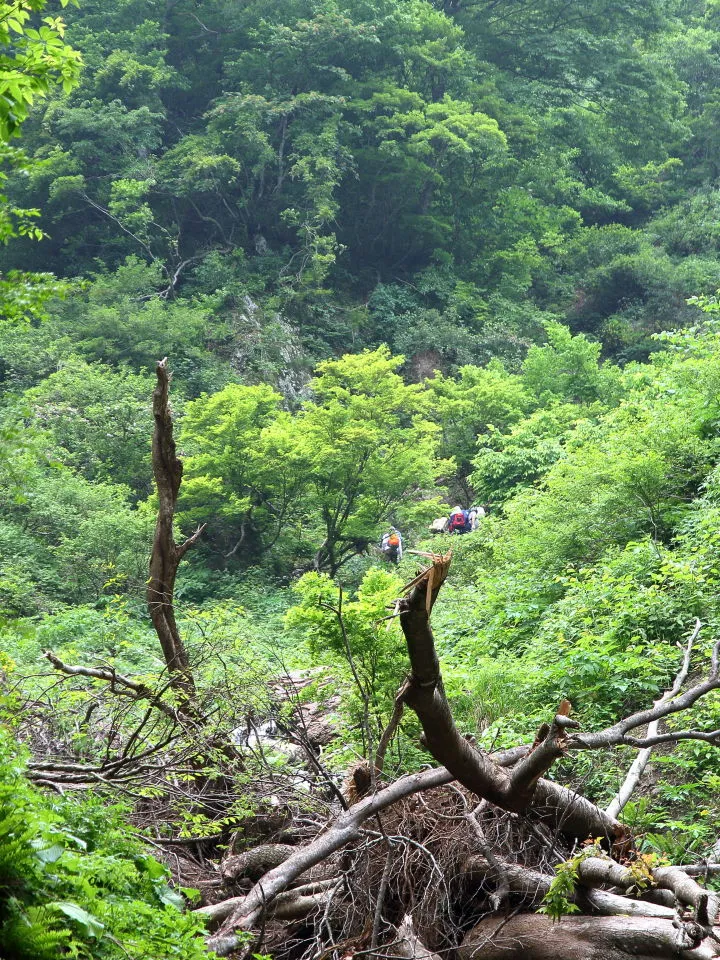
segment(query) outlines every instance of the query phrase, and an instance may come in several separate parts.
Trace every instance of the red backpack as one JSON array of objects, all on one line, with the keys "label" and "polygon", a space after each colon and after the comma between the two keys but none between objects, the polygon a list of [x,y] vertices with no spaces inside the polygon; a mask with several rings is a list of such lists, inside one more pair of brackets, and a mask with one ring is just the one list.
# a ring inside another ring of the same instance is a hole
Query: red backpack
[{"label": "red backpack", "polygon": [[400,543],[399,537],[397,533],[391,533],[387,540],[387,545],[390,547],[398,547]]},{"label": "red backpack", "polygon": [[449,525],[449,531],[453,532],[459,529],[465,529],[466,521],[462,512],[457,512],[451,515]]}]

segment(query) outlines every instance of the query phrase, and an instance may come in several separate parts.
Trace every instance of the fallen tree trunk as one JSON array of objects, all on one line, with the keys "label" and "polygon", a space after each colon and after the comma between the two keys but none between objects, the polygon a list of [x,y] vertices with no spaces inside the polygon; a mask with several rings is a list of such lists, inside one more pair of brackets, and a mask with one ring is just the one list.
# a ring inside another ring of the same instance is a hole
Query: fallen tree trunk
[{"label": "fallen tree trunk", "polygon": [[[468,878],[475,882],[481,882],[495,879],[499,867],[503,881],[512,893],[522,894],[524,907],[539,906],[548,893],[553,879],[552,875],[518,864],[496,859],[493,864],[483,857],[472,857],[464,868]],[[678,914],[674,906],[666,906],[634,899],[602,890],[583,887],[579,887],[572,899],[574,903],[581,905],[585,912],[591,912],[611,916],[643,916],[659,918],[672,919]]]},{"label": "fallen tree trunk", "polygon": [[259,880],[267,871],[285,862],[297,849],[287,844],[265,844],[246,851],[238,855],[226,857],[221,866],[221,873],[224,879],[233,880],[242,877],[247,877],[253,881]]},{"label": "fallen tree trunk", "polygon": [[[669,890],[679,904],[692,908],[702,916],[704,925],[714,926],[720,914],[720,900],[717,895],[706,890],[693,880],[681,867],[657,867],[652,870],[652,881],[661,889]],[[587,886],[611,885],[625,889],[637,886],[639,876],[629,867],[625,867],[613,861],[594,857],[590,857],[578,863],[578,879]]]},{"label": "fallen tree trunk", "polygon": [[720,955],[715,944],[699,944],[697,927],[692,921],[676,926],[671,919],[623,916],[603,917],[566,917],[557,922],[541,914],[521,914],[502,921],[495,917],[485,919],[468,934],[458,952],[458,960],[667,960],[712,960]]},{"label": "fallen tree trunk", "polygon": [[237,905],[216,934],[208,940],[208,946],[220,956],[225,956],[237,949],[241,942],[235,934],[236,929],[250,929],[267,905],[271,901],[307,870],[321,862],[346,845],[359,837],[361,825],[366,819],[405,796],[417,791],[434,787],[452,781],[452,774],[441,768],[403,777],[384,789],[364,799],[343,813],[328,830],[307,846],[301,847],[283,863],[267,873]]},{"label": "fallen tree trunk", "polygon": [[[719,911],[718,898],[705,890],[680,868],[657,868],[645,879],[657,889],[644,901],[601,889],[610,885],[625,891],[638,886],[638,874],[618,859],[634,856],[632,836],[625,826],[583,796],[544,777],[553,762],[572,749],[597,749],[622,743],[645,747],[661,742],[694,739],[716,742],[717,732],[683,731],[634,739],[628,735],[632,730],[688,708],[707,693],[719,688],[720,641],[714,647],[710,676],[683,693],[679,692],[688,673],[689,651],[672,690],[650,709],[636,713],[597,733],[580,735],[564,701],[551,723],[543,725],[531,747],[522,747],[498,756],[485,751],[457,731],[445,693],[429,617],[448,570],[450,557],[435,557],[431,566],[412,581],[398,605],[412,670],[396,697],[394,718],[399,718],[404,704],[416,711],[424,730],[424,745],[443,767],[404,777],[360,801],[342,814],[311,843],[292,852],[285,861],[270,869],[244,897],[238,897],[202,911],[223,925],[207,942],[221,957],[240,947],[239,929],[252,930],[266,910],[293,885],[297,878],[361,837],[365,820],[417,793],[457,781],[483,801],[472,815],[463,799],[464,812],[444,818],[474,828],[474,846],[481,851],[464,871],[484,889],[489,882],[498,888],[485,899],[493,911],[511,897],[521,907],[537,906],[549,892],[558,849],[568,852],[587,837],[598,839],[618,860],[603,854],[578,861],[575,902],[584,911],[604,916],[573,917],[551,928],[548,918],[520,913],[500,922],[498,913],[480,923],[462,945],[462,960],[516,957],[620,960],[625,957],[716,957],[714,925]],[[474,813],[492,808],[503,810],[510,830],[513,816],[526,823],[543,850],[540,870],[506,860],[488,842]],[[375,945],[390,879],[390,862],[384,853],[384,866],[366,875],[380,887],[370,897]],[[394,844],[417,844],[414,839],[366,830],[366,847],[372,834]],[[435,943],[424,944],[427,927],[416,936],[418,949],[433,957]],[[420,842],[436,873],[440,869],[432,853]],[[416,942],[407,936],[404,950]]]}]

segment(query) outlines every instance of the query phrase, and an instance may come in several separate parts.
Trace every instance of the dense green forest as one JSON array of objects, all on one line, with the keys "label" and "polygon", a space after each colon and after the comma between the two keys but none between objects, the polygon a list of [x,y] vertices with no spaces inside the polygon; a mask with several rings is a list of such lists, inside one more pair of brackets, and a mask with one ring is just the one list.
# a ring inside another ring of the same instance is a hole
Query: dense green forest
[{"label": "dense green forest", "polygon": [[[606,960],[720,957],[720,838],[720,554],[720,4],[714,0],[246,0],[6,0],[0,7],[0,958],[245,958],[348,960],[354,956],[432,960]],[[429,529],[455,505],[485,505],[477,529],[463,536]],[[406,552],[395,567],[378,548],[391,525],[401,530]]]}]

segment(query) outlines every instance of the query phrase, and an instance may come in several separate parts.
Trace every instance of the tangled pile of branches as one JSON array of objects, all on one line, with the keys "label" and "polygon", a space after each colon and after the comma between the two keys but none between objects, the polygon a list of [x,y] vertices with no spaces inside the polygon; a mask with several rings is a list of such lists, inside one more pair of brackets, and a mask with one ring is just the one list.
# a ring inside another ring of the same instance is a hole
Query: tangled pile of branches
[{"label": "tangled pile of branches", "polygon": [[[720,957],[720,899],[703,885],[720,864],[660,865],[641,854],[619,814],[638,783],[653,748],[689,739],[720,745],[720,731],[667,729],[663,721],[682,714],[720,686],[720,640],[714,645],[706,676],[689,682],[692,652],[701,624],[691,632],[674,685],[652,706],[597,732],[582,732],[564,701],[531,742],[492,754],[458,731],[446,696],[430,620],[449,568],[451,556],[429,556],[429,563],[408,586],[395,607],[407,644],[410,672],[397,694],[393,718],[373,762],[357,765],[342,790],[322,766],[316,747],[305,734],[301,709],[283,732],[302,752],[310,793],[269,772],[264,780],[251,758],[229,735],[235,718],[206,707],[173,617],[173,586],[179,562],[202,531],[178,546],[173,539],[173,514],[183,472],[172,438],[167,365],[158,363],[153,458],[160,505],[146,598],[167,666],[165,688],[153,689],[109,669],[69,666],[50,652],[47,659],[59,674],[103,686],[107,696],[143,708],[133,732],[110,739],[105,761],[86,765],[73,758],[34,761],[30,776],[57,789],[101,783],[127,790],[139,782],[155,784],[157,797],[180,790],[184,801],[218,814],[218,835],[187,839],[155,837],[172,847],[177,869],[191,857],[206,869],[205,904],[197,908],[209,923],[208,946],[221,956],[243,956],[269,949],[278,960],[344,960],[354,957],[478,960],[620,960],[627,957],[702,960]],[[613,803],[606,809],[546,776],[558,759],[577,751],[607,750],[621,745],[639,751]],[[383,769],[383,755],[405,709],[414,710],[424,730],[424,747],[437,765],[387,782]],[[256,818],[229,843],[230,821],[222,818],[241,790],[256,794]],[[228,849],[217,863],[218,843]]]}]

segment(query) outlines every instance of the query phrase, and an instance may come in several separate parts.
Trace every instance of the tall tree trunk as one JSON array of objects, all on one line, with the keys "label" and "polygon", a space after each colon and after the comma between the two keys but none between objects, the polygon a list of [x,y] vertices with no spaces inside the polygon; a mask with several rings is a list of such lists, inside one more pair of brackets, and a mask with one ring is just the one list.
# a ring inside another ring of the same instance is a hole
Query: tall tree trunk
[{"label": "tall tree trunk", "polygon": [[204,526],[199,528],[192,536],[179,545],[175,543],[173,531],[174,515],[184,468],[176,453],[169,399],[170,374],[166,358],[156,364],[157,384],[153,393],[154,430],[152,444],[152,463],[159,501],[158,513],[150,562],[147,595],[148,610],[162,648],[171,686],[180,696],[181,704],[185,710],[195,697],[195,684],[187,653],[176,623],[174,611],[174,589],[177,572],[181,559],[202,533]]}]

